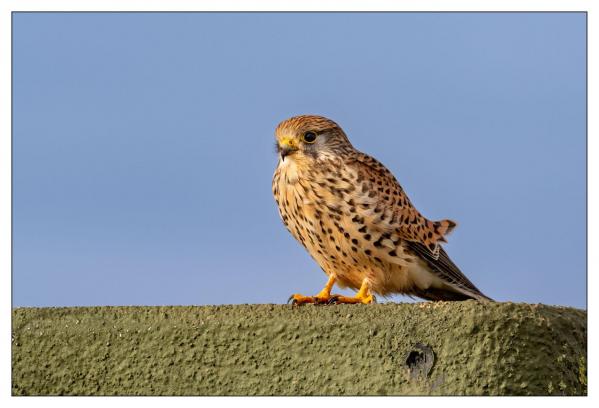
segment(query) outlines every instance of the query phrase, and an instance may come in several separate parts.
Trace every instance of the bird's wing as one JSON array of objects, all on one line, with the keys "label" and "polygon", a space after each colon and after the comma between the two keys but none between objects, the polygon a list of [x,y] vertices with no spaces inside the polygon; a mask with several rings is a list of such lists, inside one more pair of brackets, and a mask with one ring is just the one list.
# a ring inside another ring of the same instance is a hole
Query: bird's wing
[{"label": "bird's wing", "polygon": [[452,220],[430,221],[420,214],[412,204],[400,185],[390,171],[378,161],[370,156],[357,151],[347,160],[347,165],[352,166],[357,173],[355,198],[358,215],[364,218],[371,229],[384,231],[396,245],[394,237],[424,245],[430,252],[434,259],[438,259],[440,251],[439,242],[446,242],[445,236],[451,232],[456,225]]},{"label": "bird's wing", "polygon": [[[451,260],[443,248],[439,248],[439,256],[436,260],[431,254],[427,247],[419,243],[407,241],[407,247],[425,261],[435,274],[438,277],[445,283],[468,297],[480,300],[487,300],[492,301],[492,299],[483,294],[460,270]],[[435,295],[440,299],[447,299],[447,293],[440,293],[442,290],[433,289],[433,293],[428,294],[424,290],[423,293],[415,293],[419,296],[436,300]],[[435,290],[439,293],[434,293]]]}]

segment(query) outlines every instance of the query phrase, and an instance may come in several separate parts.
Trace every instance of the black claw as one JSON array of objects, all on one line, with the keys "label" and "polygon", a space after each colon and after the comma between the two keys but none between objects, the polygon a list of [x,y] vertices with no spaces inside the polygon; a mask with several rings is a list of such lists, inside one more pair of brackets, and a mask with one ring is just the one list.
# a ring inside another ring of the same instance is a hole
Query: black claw
[{"label": "black claw", "polygon": [[295,306],[297,303],[297,302],[292,294],[288,299],[287,302],[287,304],[291,304],[291,306]]},{"label": "black claw", "polygon": [[337,304],[338,298],[339,300],[338,296],[334,296],[330,298],[327,303],[328,305]]},{"label": "black claw", "polygon": [[329,300],[323,300],[316,297],[313,297],[313,304],[318,305],[325,305],[329,304]]},{"label": "black claw", "polygon": [[372,303],[377,304],[378,302],[376,296],[372,295]]}]

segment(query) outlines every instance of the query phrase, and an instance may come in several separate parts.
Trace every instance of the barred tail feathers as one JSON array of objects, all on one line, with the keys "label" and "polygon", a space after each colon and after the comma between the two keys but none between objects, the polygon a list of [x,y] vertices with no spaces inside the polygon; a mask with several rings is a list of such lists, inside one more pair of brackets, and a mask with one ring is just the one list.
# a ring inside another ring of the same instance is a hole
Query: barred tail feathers
[{"label": "barred tail feathers", "polygon": [[439,236],[438,241],[443,242],[447,242],[445,237],[451,233],[457,225],[457,223],[451,220],[443,220],[439,221],[433,222],[435,233]]}]

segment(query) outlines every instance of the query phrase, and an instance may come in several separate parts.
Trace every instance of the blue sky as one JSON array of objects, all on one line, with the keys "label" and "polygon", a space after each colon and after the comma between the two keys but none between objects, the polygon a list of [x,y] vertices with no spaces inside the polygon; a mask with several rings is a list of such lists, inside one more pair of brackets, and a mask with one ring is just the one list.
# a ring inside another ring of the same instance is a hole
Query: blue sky
[{"label": "blue sky", "polygon": [[[452,218],[459,224],[446,246],[449,255],[482,291],[498,300],[586,307],[586,16],[581,13],[509,14],[412,13],[234,14],[186,13],[13,14],[13,306],[283,303],[291,293],[318,293],[326,276],[281,224],[269,186],[277,160],[273,148],[273,129],[280,120],[302,113],[327,115],[345,129],[355,147],[380,159],[396,176],[418,209],[430,219]],[[392,301],[410,301],[399,295]]]}]

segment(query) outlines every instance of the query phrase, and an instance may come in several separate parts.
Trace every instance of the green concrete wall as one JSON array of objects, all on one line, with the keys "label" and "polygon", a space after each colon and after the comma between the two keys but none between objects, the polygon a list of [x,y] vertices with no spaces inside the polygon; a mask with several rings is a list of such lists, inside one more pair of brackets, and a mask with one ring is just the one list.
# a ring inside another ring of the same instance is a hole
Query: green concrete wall
[{"label": "green concrete wall", "polygon": [[[191,307],[93,307],[71,308],[19,308],[13,310],[12,367],[12,395],[382,395],[586,395],[587,313],[577,309],[539,305],[466,301],[449,303],[307,306],[296,308],[280,305],[246,305]],[[428,354],[417,349],[419,343],[431,348]],[[413,357],[429,357],[424,363]]]}]

